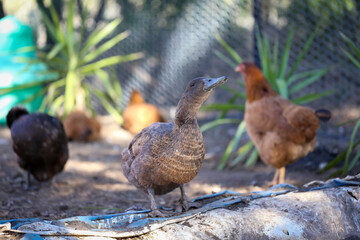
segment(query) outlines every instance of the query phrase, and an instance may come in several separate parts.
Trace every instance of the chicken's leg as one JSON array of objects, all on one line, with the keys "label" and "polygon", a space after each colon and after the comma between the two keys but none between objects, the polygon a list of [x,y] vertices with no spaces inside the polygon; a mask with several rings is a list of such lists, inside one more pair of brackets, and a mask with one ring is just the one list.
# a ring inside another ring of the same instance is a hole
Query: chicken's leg
[{"label": "chicken's leg", "polygon": [[34,186],[34,185],[31,180],[31,173],[29,169],[27,172],[27,183],[26,190],[29,191],[39,190],[41,187],[41,183],[39,182],[37,186]]},{"label": "chicken's leg", "polygon": [[164,217],[166,216],[162,213],[160,211],[157,207],[157,206],[154,195],[154,190],[152,189],[147,189],[148,194],[151,204],[151,209],[152,211],[148,214],[152,217]]},{"label": "chicken's leg", "polygon": [[286,171],[285,167],[283,167],[278,170],[279,172],[279,183],[282,184],[285,182],[285,169]]},{"label": "chicken's leg", "polygon": [[279,176],[280,172],[279,169],[276,169],[272,182],[269,184],[272,186],[274,186],[278,184],[279,182]]}]

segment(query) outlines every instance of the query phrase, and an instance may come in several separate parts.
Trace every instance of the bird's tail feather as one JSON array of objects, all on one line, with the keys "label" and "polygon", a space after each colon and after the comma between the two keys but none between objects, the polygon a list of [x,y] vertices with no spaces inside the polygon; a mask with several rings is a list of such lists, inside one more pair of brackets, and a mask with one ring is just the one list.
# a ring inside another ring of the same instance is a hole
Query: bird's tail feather
[{"label": "bird's tail feather", "polygon": [[331,116],[331,112],[329,110],[325,109],[319,109],[315,111],[315,114],[319,119],[320,120],[324,122],[328,122],[326,121],[330,120]]}]

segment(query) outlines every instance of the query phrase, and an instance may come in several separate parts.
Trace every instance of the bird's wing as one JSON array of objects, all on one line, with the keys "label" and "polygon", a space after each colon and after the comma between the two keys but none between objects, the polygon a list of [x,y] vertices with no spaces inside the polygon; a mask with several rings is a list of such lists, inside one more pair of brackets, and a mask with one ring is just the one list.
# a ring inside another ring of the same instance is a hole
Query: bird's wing
[{"label": "bird's wing", "polygon": [[311,141],[316,135],[317,130],[319,127],[319,120],[316,116],[313,110],[309,108],[295,105],[294,104],[283,110],[283,115],[289,125],[296,130],[295,134],[299,135],[303,138],[305,142]]},{"label": "bird's wing", "polygon": [[124,174],[127,176],[128,180],[138,186],[145,186],[149,187],[153,184],[164,185],[163,183],[162,175],[157,172],[161,170],[158,160],[160,152],[155,150],[160,146],[171,147],[169,144],[165,144],[168,140],[173,127],[173,123],[154,123],[144,129],[134,137],[128,148],[123,153],[122,165]]},{"label": "bird's wing", "polygon": [[131,158],[134,159],[141,152],[148,151],[152,144],[153,145],[161,145],[168,140],[165,140],[168,138],[168,134],[172,131],[173,125],[172,123],[158,123],[158,122],[150,125],[149,127],[145,128],[135,136],[129,145],[128,149],[130,153]]},{"label": "bird's wing", "polygon": [[280,117],[274,114],[272,118],[274,122],[274,131],[282,138],[287,141],[290,141],[297,144],[304,144],[312,140],[316,136],[316,132],[319,126],[319,120],[315,115],[313,110],[309,108],[296,105],[290,101],[286,99],[279,97],[273,98],[274,103],[279,109]]},{"label": "bird's wing", "polygon": [[307,142],[315,137],[316,131],[319,125],[319,123],[312,109],[298,106],[286,99],[277,96],[275,97],[268,97],[247,105],[246,113],[247,123],[249,130],[258,134],[262,135],[268,132],[274,132],[280,136],[284,140],[293,142],[297,144],[302,144]]}]

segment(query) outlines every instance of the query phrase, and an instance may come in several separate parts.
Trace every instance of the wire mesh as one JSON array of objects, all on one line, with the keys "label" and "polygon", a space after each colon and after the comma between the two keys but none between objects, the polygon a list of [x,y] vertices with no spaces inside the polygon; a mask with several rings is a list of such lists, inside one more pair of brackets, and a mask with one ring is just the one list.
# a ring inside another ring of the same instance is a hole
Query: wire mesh
[{"label": "wire mesh", "polygon": [[[314,92],[332,89],[337,91],[330,97],[311,103],[314,107],[319,106],[340,110],[343,106],[353,107],[359,105],[360,83],[357,79],[359,71],[348,60],[340,48],[346,48],[338,32],[343,33],[359,44],[359,27],[360,1],[314,0],[297,1],[293,0],[273,1],[249,0],[199,0],[195,1],[186,1],[182,4],[177,1],[170,1],[169,5],[181,4],[181,9],[174,18],[166,19],[165,27],[159,24],[160,13],[154,14],[144,6],[142,10],[134,10],[126,14],[133,16],[131,21],[124,20],[123,29],[132,29],[132,34],[129,39],[111,52],[111,54],[127,51],[144,51],[146,55],[145,59],[136,63],[120,65],[117,70],[118,75],[124,89],[124,106],[126,105],[131,89],[135,88],[141,91],[148,101],[163,106],[172,106],[176,104],[187,82],[195,77],[203,75],[219,76],[228,74],[232,78],[240,77],[214,54],[215,50],[224,51],[214,37],[217,34],[221,35],[245,60],[254,61],[255,52],[253,33],[255,22],[259,25],[261,32],[269,37],[271,41],[279,40],[281,46],[283,46],[290,28],[295,28],[295,32],[289,66],[291,66],[308,38],[315,29],[319,29],[318,33],[302,63],[299,67],[298,71],[327,67],[332,67],[330,72],[318,81],[306,88],[305,92]],[[225,99],[222,93],[215,96]]]}]

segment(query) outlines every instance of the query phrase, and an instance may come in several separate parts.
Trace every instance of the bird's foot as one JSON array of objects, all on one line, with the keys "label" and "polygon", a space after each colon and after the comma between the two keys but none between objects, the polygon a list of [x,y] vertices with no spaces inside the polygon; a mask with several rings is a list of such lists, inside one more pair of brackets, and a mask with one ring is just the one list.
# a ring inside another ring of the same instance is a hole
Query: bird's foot
[{"label": "bird's foot", "polygon": [[276,169],[273,179],[271,182],[267,182],[265,183],[265,187],[272,187],[285,182],[285,167],[281,167],[281,168]]},{"label": "bird's foot", "polygon": [[269,188],[274,186],[278,184],[276,181],[266,181],[265,180],[264,187]]},{"label": "bird's foot", "polygon": [[180,201],[180,202],[177,206],[175,212],[179,213],[188,211],[191,208],[200,208],[201,206],[201,204],[197,202]]},{"label": "bird's foot", "polygon": [[159,209],[153,209],[148,215],[153,218],[163,218],[171,216],[170,214],[161,212]]}]

